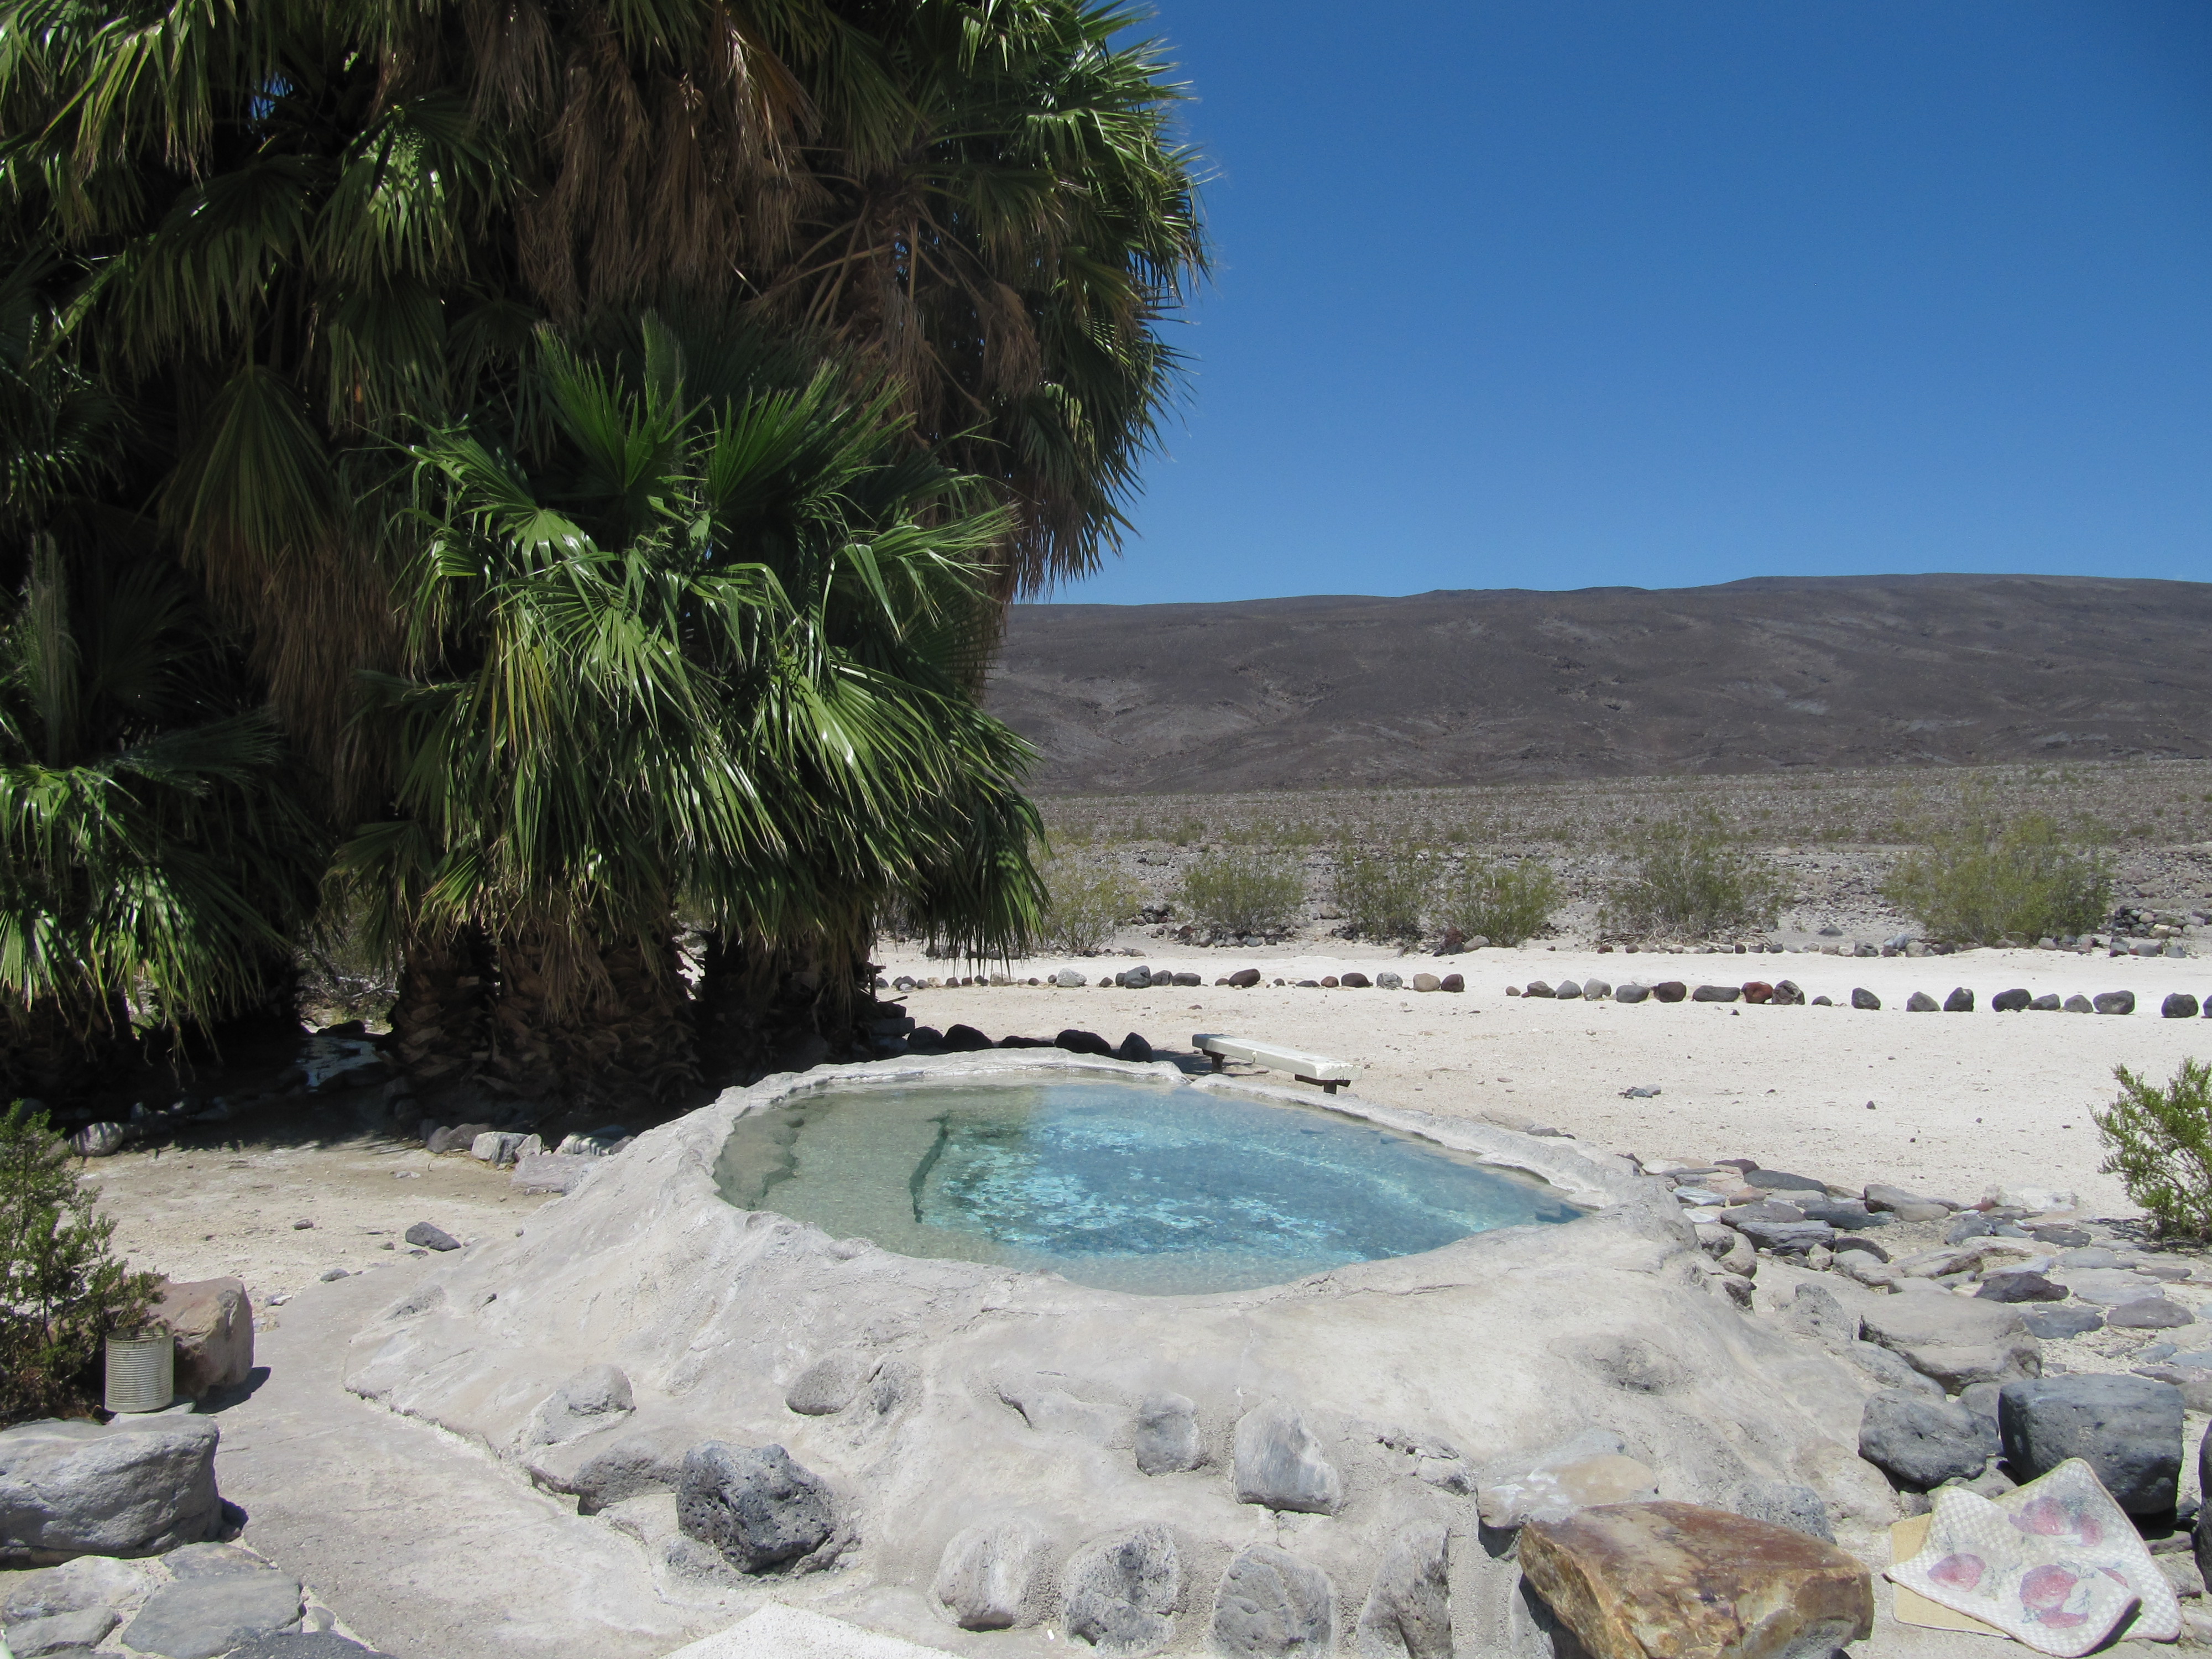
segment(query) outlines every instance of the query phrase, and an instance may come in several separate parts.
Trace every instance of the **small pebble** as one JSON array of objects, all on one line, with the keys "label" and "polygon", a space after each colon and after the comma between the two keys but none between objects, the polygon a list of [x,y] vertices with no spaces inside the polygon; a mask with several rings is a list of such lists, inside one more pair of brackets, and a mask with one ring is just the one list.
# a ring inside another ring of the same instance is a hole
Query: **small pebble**
[{"label": "small pebble", "polygon": [[303,1218],[295,1220],[292,1224],[294,1231],[301,1231],[313,1229],[315,1224],[313,1219]]},{"label": "small pebble", "polygon": [[319,1277],[320,1282],[329,1283],[342,1279],[350,1276],[348,1270],[341,1267],[335,1266],[324,1271]]}]

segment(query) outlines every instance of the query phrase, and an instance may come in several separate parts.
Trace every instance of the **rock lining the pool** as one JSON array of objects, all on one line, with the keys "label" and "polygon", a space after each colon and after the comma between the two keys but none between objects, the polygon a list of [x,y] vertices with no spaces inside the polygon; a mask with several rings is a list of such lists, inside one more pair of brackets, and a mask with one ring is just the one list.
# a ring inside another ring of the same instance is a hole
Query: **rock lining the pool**
[{"label": "rock lining the pool", "polygon": [[[1899,1512],[1888,1483],[1856,1453],[1869,1376],[1736,1309],[1664,1184],[1571,1144],[1358,1103],[1356,1115],[1542,1177],[1591,1213],[1565,1225],[1499,1229],[1417,1255],[1359,1263],[1268,1288],[1186,1297],[1137,1296],[960,1260],[908,1258],[721,1199],[714,1163],[736,1118],[832,1088],[1105,1076],[1311,1105],[1308,1097],[1153,1066],[1017,1050],[905,1060],[766,1079],[644,1135],[507,1238],[470,1245],[360,1334],[348,1385],[358,1395],[465,1437],[639,1540],[671,1600],[737,1607],[768,1594],[955,1652],[1026,1656],[1064,1652],[1070,1636],[1117,1655],[1203,1649],[1261,1583],[1291,1586],[1306,1623],[1332,1622],[1342,1650],[1399,1655],[1439,1613],[1399,1607],[1416,1581],[1447,1597],[1452,1646],[1421,1652],[1551,1654],[1502,1536],[1480,1527],[1474,1471],[1510,1456],[1530,1462],[1586,1430],[1610,1430],[1667,1498],[1741,1510],[1770,1499],[1776,1483],[1813,1489],[1842,1527],[1875,1528]],[[629,1407],[547,1444],[547,1403],[590,1366],[619,1367]],[[780,1492],[809,1506],[808,1552],[787,1558]],[[714,1542],[678,1523],[678,1487],[691,1514],[720,1515]]]}]

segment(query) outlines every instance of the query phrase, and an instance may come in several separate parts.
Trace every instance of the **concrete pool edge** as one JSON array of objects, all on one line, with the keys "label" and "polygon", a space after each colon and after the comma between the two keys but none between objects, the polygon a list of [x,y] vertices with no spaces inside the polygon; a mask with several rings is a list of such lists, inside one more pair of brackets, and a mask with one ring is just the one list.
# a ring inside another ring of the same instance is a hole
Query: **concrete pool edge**
[{"label": "concrete pool edge", "polygon": [[[1448,1528],[1454,1620],[1478,1651],[1509,1651],[1526,1641],[1509,1574],[1479,1544],[1469,1496],[1419,1478],[1404,1445],[1455,1443],[1474,1462],[1599,1424],[1661,1473],[1668,1495],[1718,1504],[1750,1480],[1808,1480],[1840,1506],[1867,1510],[1866,1471],[1838,1424],[1856,1424],[1861,1379],[1747,1320],[1719,1293],[1675,1202],[1654,1182],[1561,1143],[1335,1098],[1319,1108],[1492,1158],[1606,1201],[1573,1223],[1485,1231],[1415,1255],[1367,1261],[1265,1287],[1182,1296],[1143,1296],[965,1261],[911,1257],[723,1200],[714,1184],[719,1150],[739,1115],[843,1086],[1086,1077],[1198,1088],[1316,1108],[1294,1090],[1184,1077],[1173,1068],[1021,1050],[904,1060],[768,1078],[649,1133],[508,1236],[471,1239],[356,1336],[345,1386],[368,1401],[459,1435],[549,1492],[588,1494],[595,1469],[633,1443],[651,1447],[658,1473],[603,1515],[637,1540],[666,1599],[738,1613],[772,1596],[957,1652],[1031,1658],[1068,1650],[1051,1625],[979,1634],[951,1628],[931,1590],[943,1552],[981,1514],[1032,1520],[1060,1563],[1121,1526],[1171,1528],[1184,1565],[1174,1651],[1200,1643],[1214,1588],[1233,1553],[1258,1537],[1284,1536],[1354,1605],[1408,1525]],[[750,1579],[719,1565],[677,1528],[671,1469],[703,1440],[783,1446],[834,1492],[843,1538],[830,1571]],[[1233,1430],[1267,1400],[1296,1410],[1345,1482],[1339,1511],[1282,1518],[1236,1499],[1228,1474]],[[1188,1473],[1145,1474],[1128,1449],[1139,1405],[1167,1390],[1193,1403],[1205,1455]],[[539,1436],[564,1382],[593,1365],[619,1365],[635,1392],[634,1407],[556,1442]],[[789,1403],[801,1377],[848,1358],[861,1379],[848,1403],[815,1415]]]},{"label": "concrete pool edge", "polygon": [[[744,1087],[725,1090],[713,1103],[678,1122],[685,1124],[706,1113],[729,1112],[723,1133],[740,1116],[766,1111],[831,1089],[908,1086],[970,1081],[1013,1081],[1024,1073],[1057,1078],[1086,1077],[1157,1084],[1337,1114],[1473,1155],[1484,1164],[1536,1176],[1576,1207],[1595,1212],[1620,1202],[1661,1200],[1662,1189],[1617,1154],[1589,1152],[1564,1137],[1535,1137],[1485,1122],[1446,1119],[1420,1110],[1382,1105],[1346,1091],[1326,1097],[1290,1087],[1206,1073],[1193,1078],[1169,1060],[1144,1063],[1028,1049],[892,1059],[799,1073],[776,1073]],[[1678,1208],[1669,1198],[1660,1207],[1670,1214]]]}]

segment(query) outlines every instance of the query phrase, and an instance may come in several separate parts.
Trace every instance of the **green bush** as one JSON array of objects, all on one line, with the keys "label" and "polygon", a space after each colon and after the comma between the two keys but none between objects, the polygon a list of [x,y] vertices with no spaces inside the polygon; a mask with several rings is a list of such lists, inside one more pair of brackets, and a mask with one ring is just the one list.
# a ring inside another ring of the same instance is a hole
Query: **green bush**
[{"label": "green bush", "polygon": [[2212,1066],[2185,1059],[2165,1087],[2148,1082],[2122,1066],[2115,1070],[2122,1091],[2109,1110],[2091,1113],[2108,1152],[2101,1171],[2121,1176],[2130,1199],[2150,1214],[2160,1234],[2212,1239]]},{"label": "green bush", "polygon": [[1884,896],[1936,938],[1964,943],[2087,933],[2102,923],[2111,903],[2112,878],[2100,857],[2071,846],[2051,818],[2032,813],[2001,826],[1981,817],[1899,860],[1882,888]]},{"label": "green bush", "polygon": [[1688,819],[1650,825],[1639,830],[1626,852],[1628,869],[1609,889],[1601,906],[1601,926],[1605,932],[1632,937],[1699,938],[1718,933],[1772,927],[1790,890],[1779,875],[1708,810]]},{"label": "green bush", "polygon": [[1351,936],[1376,940],[1397,941],[1419,939],[1434,880],[1428,865],[1409,848],[1391,848],[1372,854],[1349,844],[1338,854],[1334,896]]},{"label": "green bush", "polygon": [[1196,925],[1216,935],[1284,933],[1294,926],[1305,899],[1304,879],[1297,866],[1275,853],[1220,850],[1200,856],[1185,874],[1181,890],[1183,908]]},{"label": "green bush", "polygon": [[143,1322],[159,1280],[155,1274],[131,1272],[107,1251],[115,1223],[93,1211],[97,1193],[77,1182],[66,1144],[54,1134],[43,1111],[29,1111],[18,1101],[0,1119],[0,1425],[36,1417],[82,1413],[98,1403],[102,1340],[112,1331],[134,1332]]},{"label": "green bush", "polygon": [[1459,869],[1441,884],[1437,904],[1441,922],[1468,938],[1482,937],[1497,945],[1516,945],[1546,928],[1563,898],[1557,878],[1548,866],[1533,858],[1506,864],[1470,856]]},{"label": "green bush", "polygon": [[1144,901],[1143,892],[1133,881],[1112,866],[1066,861],[1052,863],[1043,872],[1048,896],[1039,938],[1045,948],[1078,954],[1091,954],[1105,946],[1118,927],[1138,917]]}]

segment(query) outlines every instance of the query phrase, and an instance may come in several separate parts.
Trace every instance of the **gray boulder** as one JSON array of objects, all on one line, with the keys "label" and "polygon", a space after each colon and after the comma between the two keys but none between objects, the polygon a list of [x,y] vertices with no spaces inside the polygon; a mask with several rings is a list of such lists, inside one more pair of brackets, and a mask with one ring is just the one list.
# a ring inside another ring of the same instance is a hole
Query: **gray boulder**
[{"label": "gray boulder", "polygon": [[2078,994],[2068,996],[2062,1006],[2064,1012],[2086,1014],[2096,1012],[2094,1006],[2089,999]]},{"label": "gray boulder", "polygon": [[1234,1431],[1233,1470],[1235,1495],[1239,1503],[1263,1505],[1274,1510],[1331,1515],[1343,1505],[1343,1480],[1295,1409],[1279,1401],[1268,1401],[1240,1419]]},{"label": "gray boulder", "polygon": [[99,1607],[81,1611],[57,1613],[6,1626],[6,1645],[15,1659],[45,1659],[49,1656],[86,1650],[96,1646],[119,1621],[118,1615],[109,1607]]},{"label": "gray boulder", "polygon": [[2163,1000],[2160,1009],[2161,1017],[2167,1018],[2192,1018],[2197,1017],[2200,1008],[2198,999],[2192,994],[2182,992],[2175,992],[2168,994]]},{"label": "gray boulder", "polygon": [[1079,1548],[1070,1559],[1062,1585],[1067,1634],[1113,1659],[1137,1659],[1164,1649],[1174,1635],[1172,1613],[1182,1590],[1181,1565],[1173,1536],[1166,1527],[1153,1523],[1128,1528],[1093,1540]]},{"label": "gray boulder", "polygon": [[1733,1003],[1741,1000],[1742,994],[1741,986],[1705,984],[1698,986],[1692,994],[1691,1000],[1698,1003]]},{"label": "gray boulder", "polygon": [[1827,1197],[1826,1185],[1819,1179],[1778,1170],[1757,1168],[1743,1172],[1743,1184],[1757,1189],[1782,1193],[1804,1192],[1822,1198]]},{"label": "gray boulder", "polygon": [[2011,1304],[2057,1302],[2065,1300],[2069,1293],[2066,1288],[2040,1273],[2030,1271],[2001,1271],[1990,1273],[1981,1283],[1976,1293],[1978,1299]]},{"label": "gray boulder", "polygon": [[228,1659],[388,1659],[386,1656],[331,1632],[281,1632],[258,1638],[233,1650]]},{"label": "gray boulder", "polygon": [[214,1421],[200,1415],[120,1417],[106,1427],[84,1420],[32,1422],[0,1432],[0,1559],[12,1553],[120,1556],[152,1555],[210,1535],[219,1525],[221,1511],[213,1466],[219,1434]]},{"label": "gray boulder", "polygon": [[2029,1011],[2039,1012],[2048,1012],[2059,1011],[2063,1006],[2060,997],[2056,993],[2045,993],[2033,999],[2027,1006]]},{"label": "gray boulder", "polygon": [[1975,997],[1972,991],[1965,988],[1954,988],[1943,1001],[1942,1011],[1954,1012],[1975,1011]]},{"label": "gray boulder", "polygon": [[2134,1516],[2169,1512],[2176,1505],[2185,1408],[2180,1390],[2170,1383],[2139,1376],[2089,1374],[2016,1382],[2004,1387],[1999,1397],[1999,1418],[2005,1455],[2014,1477],[2024,1484],[2075,1456],[2085,1458],[2121,1509]]},{"label": "gray boulder", "polygon": [[1738,1492],[1733,1508],[1737,1514],[1832,1543],[1836,1540],[1826,1503],[1816,1490],[1806,1485],[1772,1481],[1751,1482]]},{"label": "gray boulder", "polygon": [[1844,1355],[1888,1389],[1900,1389],[1939,1401],[1947,1398],[1942,1385],[1916,1370],[1900,1356],[1874,1343],[1860,1340],[1850,1343]]},{"label": "gray boulder", "polygon": [[[580,1514],[595,1514],[616,1504],[647,1492],[673,1491],[681,1485],[684,1462],[690,1450],[691,1431],[672,1424],[657,1429],[623,1435],[605,1444],[577,1449],[582,1462],[562,1458],[532,1460],[532,1471],[542,1485],[575,1494]],[[548,1468],[547,1463],[565,1463],[565,1468]]]},{"label": "gray boulder", "polygon": [[[520,1149],[529,1138],[522,1131],[486,1131],[475,1137],[468,1149],[470,1156],[477,1161],[501,1167],[515,1162]],[[533,1151],[543,1152],[541,1142]]]},{"label": "gray boulder", "polygon": [[143,1595],[154,1585],[153,1574],[136,1562],[100,1556],[81,1556],[55,1568],[8,1575],[6,1600],[0,1603],[0,1623],[10,1626],[58,1614],[86,1611],[120,1603]]},{"label": "gray boulder", "polygon": [[2119,990],[2099,994],[2093,1000],[2093,1006],[2096,1013],[2112,1015],[2130,1015],[2135,1011],[2136,999],[2133,991]]},{"label": "gray boulder", "polygon": [[471,1122],[457,1125],[435,1126],[424,1138],[427,1149],[434,1154],[441,1154],[457,1150],[465,1152],[471,1149],[480,1134],[496,1133],[495,1126],[488,1123]]},{"label": "gray boulder", "polygon": [[1732,1224],[1759,1247],[1785,1254],[1804,1253],[1816,1245],[1829,1245],[1836,1237],[1835,1230],[1826,1223],[1803,1220],[1794,1222],[1748,1219]]},{"label": "gray boulder", "polygon": [[815,1362],[796,1378],[786,1395],[786,1407],[795,1413],[811,1416],[832,1415],[842,1411],[876,1374],[881,1364],[878,1356],[858,1350],[848,1349],[833,1352]]},{"label": "gray boulder", "polygon": [[966,1528],[947,1543],[934,1583],[934,1594],[953,1622],[962,1629],[975,1631],[1006,1629],[1033,1625],[1042,1616],[1048,1601],[1050,1545],[1042,1529],[1026,1519],[1017,1519],[991,1526]]},{"label": "gray boulder", "polygon": [[205,1542],[184,1546],[162,1556],[161,1564],[174,1579],[198,1578],[236,1573],[269,1571],[272,1564],[250,1551],[233,1543]]},{"label": "gray boulder", "polygon": [[1770,1003],[1773,1006],[1803,1006],[1807,999],[1802,988],[1790,980],[1784,979],[1775,983]]},{"label": "gray boulder", "polygon": [[1180,1394],[1164,1392],[1146,1395],[1139,1403],[1134,1423],[1133,1446],[1137,1467],[1146,1475],[1158,1475],[1195,1469],[1205,1461],[1195,1403]]},{"label": "gray boulder", "polygon": [[2122,1329],[2172,1329],[2196,1322],[2191,1310],[2162,1296],[2152,1295],[2112,1306],[2104,1317],[2106,1327]]},{"label": "gray boulder", "polygon": [[1879,1011],[1882,1006],[1880,998],[1873,992],[1863,988],[1858,988],[1852,990],[1850,1006],[1855,1009]]},{"label": "gray boulder", "polygon": [[130,1648],[169,1659],[216,1659],[249,1640],[276,1632],[301,1617],[302,1600],[300,1582],[280,1572],[265,1569],[249,1572],[225,1573],[173,1583],[155,1591],[124,1632],[122,1640]]},{"label": "gray boulder", "polygon": [[1905,1006],[1907,1012],[1938,1012],[1941,1006],[1934,998],[1926,993],[1916,990],[1909,994]]},{"label": "gray boulder", "polygon": [[1557,1000],[1581,1000],[1583,996],[1583,988],[1579,982],[1571,980],[1563,980],[1555,989],[1553,994]]},{"label": "gray boulder", "polygon": [[1638,1004],[1650,997],[1650,988],[1632,982],[1617,987],[1613,994],[1613,1000],[1619,1003],[1632,1005]]},{"label": "gray boulder", "polygon": [[1257,969],[1247,968],[1237,970],[1227,976],[1227,981],[1230,986],[1239,988],[1249,988],[1258,986],[1262,976]]},{"label": "gray boulder", "polygon": [[461,1247],[459,1242],[441,1229],[425,1220],[410,1225],[404,1235],[404,1242],[410,1245],[441,1252],[458,1251]]},{"label": "gray boulder", "polygon": [[764,1572],[812,1553],[830,1539],[833,1528],[830,1492],[819,1479],[793,1461],[781,1444],[752,1449],[708,1441],[693,1448],[684,1461],[678,1491],[678,1522],[684,1534],[719,1548],[732,1565],[750,1574]]},{"label": "gray boulder", "polygon": [[1682,1003],[1688,995],[1688,988],[1683,981],[1677,980],[1660,981],[1650,988],[1652,999],[1665,1004]]},{"label": "gray boulder", "polygon": [[1895,1213],[1900,1221],[1910,1223],[1939,1220],[1949,1212],[1948,1207],[1939,1201],[1893,1186],[1877,1183],[1867,1186],[1863,1190],[1864,1201],[1870,1210]]},{"label": "gray boulder", "polygon": [[106,1158],[121,1150],[128,1140],[129,1133],[124,1126],[112,1121],[101,1121],[86,1125],[70,1134],[66,1139],[70,1150],[82,1158]]},{"label": "gray boulder", "polygon": [[1863,1409],[1859,1437],[1859,1454],[1905,1487],[1925,1490],[1954,1480],[1970,1479],[1980,1474],[1990,1458],[2001,1449],[1990,1424],[1960,1405],[1896,1389],[1871,1395]]},{"label": "gray boulder", "polygon": [[1950,1393],[1982,1381],[2006,1382],[2040,1374],[2040,1350],[2014,1308],[2001,1304],[1928,1295],[1884,1297],[1863,1315],[1862,1336],[1896,1352],[1923,1375],[1933,1377]]},{"label": "gray boulder", "polygon": [[1378,970],[1375,977],[1375,988],[1389,990],[1403,989],[1404,982],[1401,975],[1392,970]]},{"label": "gray boulder", "polygon": [[1358,1652],[1387,1659],[1453,1659],[1448,1567],[1448,1534],[1443,1524],[1431,1522],[1407,1527],[1397,1534],[1385,1553],[1355,1626]]},{"label": "gray boulder", "polygon": [[1334,1594],[1325,1573],[1275,1546],[1261,1543],[1246,1546],[1230,1563],[1218,1589],[1211,1631],[1215,1650],[1233,1659],[1318,1659],[1333,1652],[1334,1645]]},{"label": "gray boulder", "polygon": [[[2031,1007],[2032,994],[2022,987],[2002,990],[1992,997],[1990,1005],[1994,1012],[2011,1012],[2024,1011]],[[2055,997],[2052,1006],[2056,1006]]]},{"label": "gray boulder", "polygon": [[631,1385],[625,1373],[617,1366],[599,1364],[572,1375],[535,1409],[525,1431],[525,1444],[554,1444],[615,1425],[634,1409]]},{"label": "gray boulder", "polygon": [[601,1160],[581,1153],[540,1152],[536,1153],[519,1152],[510,1183],[514,1189],[525,1193],[556,1193],[564,1194],[573,1191]]}]

